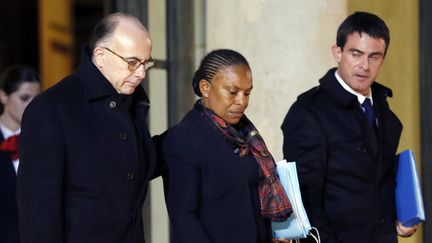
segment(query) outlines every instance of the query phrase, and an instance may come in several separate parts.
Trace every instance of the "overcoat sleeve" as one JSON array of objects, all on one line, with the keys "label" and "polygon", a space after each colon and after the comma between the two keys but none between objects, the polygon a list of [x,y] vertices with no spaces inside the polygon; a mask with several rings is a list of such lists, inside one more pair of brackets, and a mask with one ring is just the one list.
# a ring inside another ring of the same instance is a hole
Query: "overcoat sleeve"
[{"label": "overcoat sleeve", "polygon": [[195,143],[193,138],[188,138],[179,134],[168,133],[163,145],[163,151],[164,159],[167,165],[167,169],[164,178],[166,189],[166,198],[169,215],[173,226],[172,241],[176,243],[209,243],[211,242],[199,218],[200,212],[201,185],[202,181],[201,176],[201,162],[198,158],[198,152],[194,148]]},{"label": "overcoat sleeve", "polygon": [[283,150],[284,158],[288,161],[295,161],[297,166],[298,175],[302,198],[308,216],[311,222],[312,226],[318,228],[323,242],[333,242],[333,235],[328,225],[328,219],[323,207],[323,202],[324,182],[326,178],[327,158],[327,146],[326,137],[319,122],[313,113],[306,108],[301,102],[297,101],[290,109],[284,120],[282,125],[283,137]]},{"label": "overcoat sleeve", "polygon": [[20,164],[18,174],[17,195],[19,211],[20,236],[22,243],[60,243],[64,242],[63,229],[64,222],[63,211],[63,197],[65,157],[63,133],[62,133],[57,111],[49,101],[36,97],[33,101],[27,108],[23,116],[19,148]]}]

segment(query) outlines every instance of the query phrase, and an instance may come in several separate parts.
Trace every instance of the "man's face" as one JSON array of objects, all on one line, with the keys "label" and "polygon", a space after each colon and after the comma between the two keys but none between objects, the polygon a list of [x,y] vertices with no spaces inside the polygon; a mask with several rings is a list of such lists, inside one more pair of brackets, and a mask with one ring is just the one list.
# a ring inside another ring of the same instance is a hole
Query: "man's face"
[{"label": "man's face", "polygon": [[384,61],[386,44],[383,38],[374,38],[364,33],[360,34],[356,32],[347,36],[347,40],[342,51],[341,47],[333,46],[333,54],[335,59],[338,63],[337,71],[340,77],[354,90],[366,96],[370,91],[370,87],[375,80]]},{"label": "man's face", "polygon": [[129,70],[128,66],[128,62],[135,60],[140,60],[142,63],[150,59],[152,44],[149,35],[141,29],[125,28],[121,26],[118,26],[114,33],[112,40],[106,48],[97,47],[94,54],[96,59],[96,63],[103,74],[113,86],[118,93],[128,95],[132,94],[136,88],[146,76],[145,66],[141,65],[135,70]]}]

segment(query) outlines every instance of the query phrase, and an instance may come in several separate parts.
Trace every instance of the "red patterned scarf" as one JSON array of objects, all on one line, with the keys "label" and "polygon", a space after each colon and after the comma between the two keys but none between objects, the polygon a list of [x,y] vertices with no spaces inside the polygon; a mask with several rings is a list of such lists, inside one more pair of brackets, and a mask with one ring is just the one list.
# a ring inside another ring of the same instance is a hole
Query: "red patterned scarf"
[{"label": "red patterned scarf", "polygon": [[258,163],[262,177],[259,184],[259,193],[261,208],[261,213],[263,217],[270,218],[275,221],[284,221],[289,217],[292,211],[292,207],[286,195],[278,177],[274,160],[267,148],[263,139],[251,121],[244,115],[236,125],[236,129],[214,113],[213,111],[203,106],[200,101],[196,102],[195,107],[210,123],[214,127],[218,130],[233,149],[239,149],[239,156],[242,157],[248,155],[250,151]]}]

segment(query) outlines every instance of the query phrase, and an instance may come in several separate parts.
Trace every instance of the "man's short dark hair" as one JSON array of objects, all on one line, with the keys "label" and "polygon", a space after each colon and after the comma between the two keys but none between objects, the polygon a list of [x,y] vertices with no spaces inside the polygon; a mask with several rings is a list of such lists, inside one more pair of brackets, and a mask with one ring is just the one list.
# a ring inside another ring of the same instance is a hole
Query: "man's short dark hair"
[{"label": "man's short dark hair", "polygon": [[364,33],[374,38],[384,39],[386,45],[384,54],[386,53],[390,42],[390,35],[389,30],[387,26],[383,20],[377,16],[377,15],[365,12],[355,12],[344,20],[339,27],[337,33],[337,37],[336,42],[337,46],[343,49],[345,44],[347,40],[347,36],[356,32],[360,34],[360,35]]}]

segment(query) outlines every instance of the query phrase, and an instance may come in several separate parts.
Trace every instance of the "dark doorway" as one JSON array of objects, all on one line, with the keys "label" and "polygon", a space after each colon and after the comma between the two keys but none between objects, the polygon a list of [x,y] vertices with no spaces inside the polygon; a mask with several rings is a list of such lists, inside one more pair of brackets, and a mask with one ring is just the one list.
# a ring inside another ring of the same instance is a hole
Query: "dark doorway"
[{"label": "dark doorway", "polygon": [[75,0],[73,9],[74,37],[74,62],[76,67],[79,63],[80,57],[80,51],[83,45],[88,44],[88,41],[94,26],[101,19],[102,19],[105,13],[105,0]]},{"label": "dark doorway", "polygon": [[0,3],[0,72],[10,65],[19,64],[29,65],[37,70],[39,69],[39,44],[38,21],[38,0],[2,0]]}]

